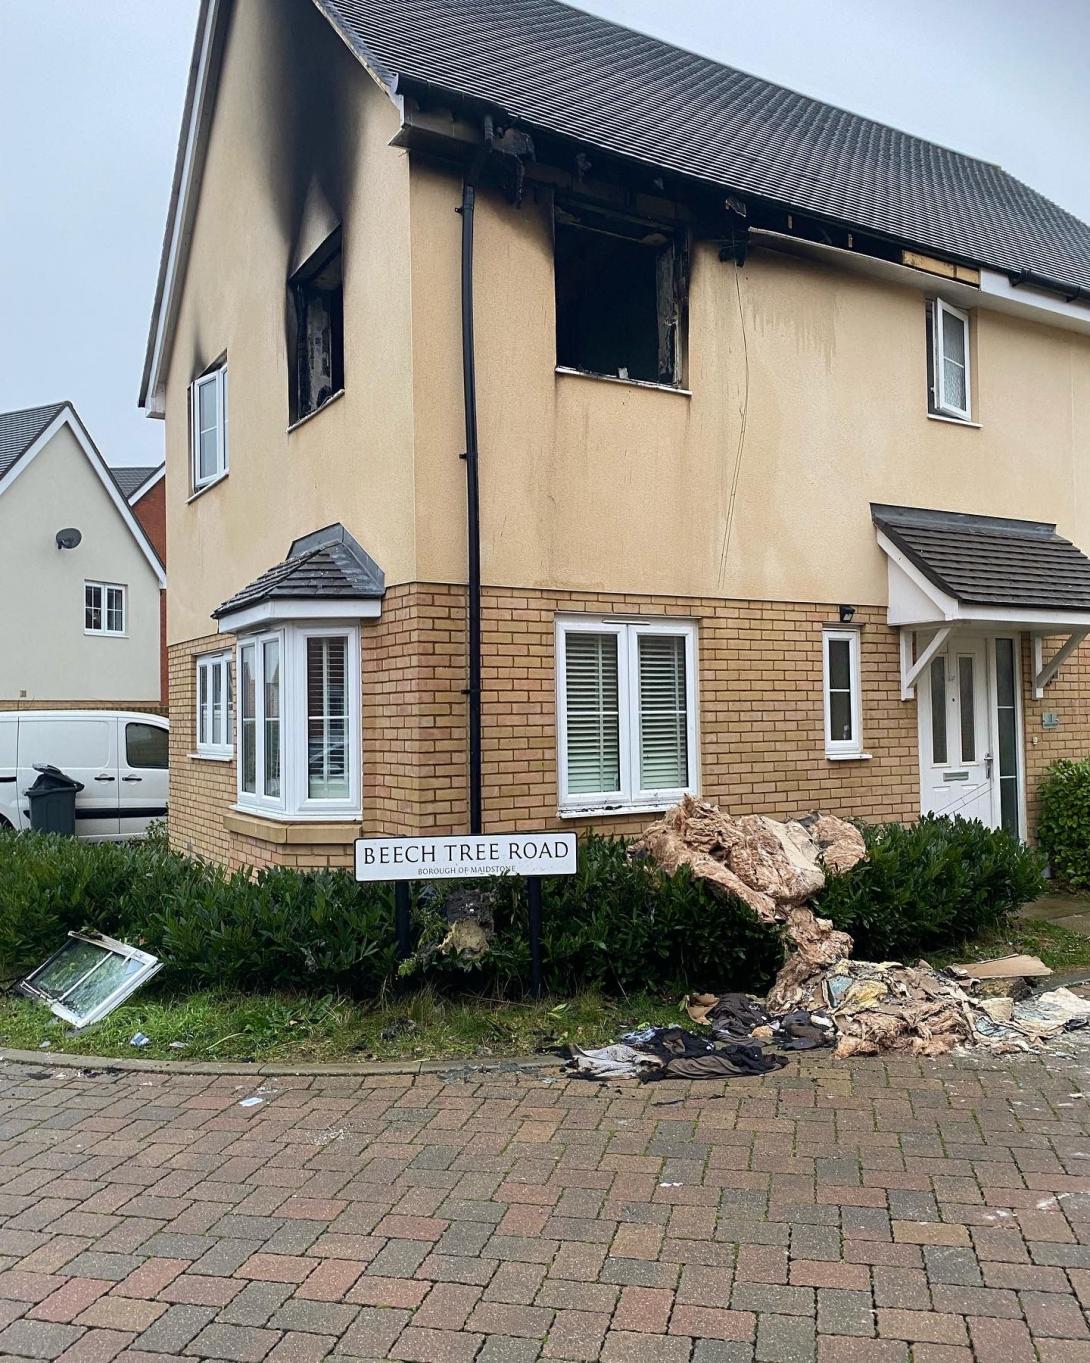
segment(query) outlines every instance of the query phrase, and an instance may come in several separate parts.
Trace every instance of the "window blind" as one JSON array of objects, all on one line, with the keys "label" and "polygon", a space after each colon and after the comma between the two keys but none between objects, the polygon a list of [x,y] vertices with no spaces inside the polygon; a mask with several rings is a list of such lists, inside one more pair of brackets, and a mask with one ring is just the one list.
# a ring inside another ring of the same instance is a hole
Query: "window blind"
[{"label": "window blind", "polygon": [[349,794],[349,777],[347,763],[347,640],[335,637],[312,637],[307,639],[307,702],[308,792],[310,798],[345,799]]},{"label": "window blind", "polygon": [[616,792],[620,787],[620,766],[618,640],[616,634],[595,634],[583,631],[570,631],[565,637],[565,662],[567,717],[567,788],[570,794]]},{"label": "window blind", "polygon": [[681,788],[688,784],[686,659],[684,638],[677,635],[640,634],[638,639],[640,786],[646,790],[664,790]]}]

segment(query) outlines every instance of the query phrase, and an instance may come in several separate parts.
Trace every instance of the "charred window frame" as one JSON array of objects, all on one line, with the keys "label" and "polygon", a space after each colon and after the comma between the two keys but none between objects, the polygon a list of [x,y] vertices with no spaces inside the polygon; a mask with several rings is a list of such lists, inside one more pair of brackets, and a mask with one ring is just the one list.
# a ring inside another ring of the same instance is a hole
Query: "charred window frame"
[{"label": "charred window frame", "polygon": [[557,320],[557,367],[609,377],[680,387],[683,382],[688,275],[688,236],[685,228],[597,209],[581,204],[557,202],[554,217],[554,258]]},{"label": "charred window frame", "polygon": [[291,348],[290,421],[294,423],[312,414],[344,389],[343,296],[342,234],[339,227],[289,279],[289,290],[293,314],[294,331]]}]

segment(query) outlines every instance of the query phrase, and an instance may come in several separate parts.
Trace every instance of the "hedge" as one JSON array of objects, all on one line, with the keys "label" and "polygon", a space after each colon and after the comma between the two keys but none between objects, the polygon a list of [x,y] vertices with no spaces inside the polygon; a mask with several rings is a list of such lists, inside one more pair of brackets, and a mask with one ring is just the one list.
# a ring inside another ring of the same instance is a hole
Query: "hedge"
[{"label": "hedge", "polygon": [[[396,959],[392,886],[356,883],[346,870],[303,872],[282,868],[234,872],[172,852],[161,836],[130,844],[92,844],[32,832],[0,836],[0,963],[9,977],[44,959],[71,929],[91,927],[147,948],[165,961],[161,979],[170,986],[335,991],[361,998],[427,983],[439,989],[522,996],[530,984],[525,884],[515,877],[421,889],[413,896],[417,954],[400,967]],[[548,988],[559,995],[593,988],[612,995],[647,990],[764,990],[783,961],[783,941],[738,901],[719,898],[685,871],[670,876],[647,860],[630,857],[627,841],[591,835],[581,841],[576,874],[543,881],[543,963]],[[844,875],[831,876],[816,906],[855,937],[857,957],[905,955],[964,940],[1040,891],[1041,859],[1008,836],[962,820],[926,818],[914,826],[889,825],[865,830],[870,859]],[[494,926],[490,950],[479,958],[437,949],[448,928],[444,900],[468,895]]]},{"label": "hedge", "polygon": [[863,959],[903,958],[957,944],[1001,923],[1009,914],[1044,891],[1044,858],[1003,830],[986,828],[980,821],[928,815],[911,825],[893,823],[863,828],[868,858],[842,875],[830,876],[817,901],[817,910],[854,937],[854,956]]},{"label": "hedge", "polygon": [[1040,814],[1038,828],[1038,840],[1050,863],[1054,878],[1069,889],[1085,889],[1090,887],[1090,759],[1078,760],[1061,760],[1049,768],[1040,786]]}]

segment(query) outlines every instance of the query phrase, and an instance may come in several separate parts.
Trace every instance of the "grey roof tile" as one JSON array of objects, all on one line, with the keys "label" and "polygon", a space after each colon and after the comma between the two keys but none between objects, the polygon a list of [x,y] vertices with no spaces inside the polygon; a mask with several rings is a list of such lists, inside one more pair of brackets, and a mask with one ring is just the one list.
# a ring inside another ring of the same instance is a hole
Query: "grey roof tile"
[{"label": "grey roof tile", "polygon": [[995,165],[931,143],[551,0],[316,0],[350,47],[388,82],[417,81],[485,102],[530,125],[613,152],[938,252],[1011,272],[1028,271],[1090,289],[1090,227]]},{"label": "grey roof tile", "polygon": [[973,605],[1037,608],[1077,611],[1090,611],[1090,558],[1069,541],[1057,534],[1054,524],[875,504],[871,506],[874,523],[932,583],[960,602]]},{"label": "grey roof tile", "polygon": [[61,402],[44,406],[18,410],[0,414],[0,477],[4,476],[49,425],[67,404]]},{"label": "grey roof tile", "polygon": [[217,619],[270,599],[377,599],[385,594],[384,572],[342,525],[337,523],[293,542],[285,560],[268,570],[214,610],[211,617]]},{"label": "grey roof tile", "polygon": [[151,466],[111,466],[110,471],[123,496],[127,500],[163,465],[159,464]]}]

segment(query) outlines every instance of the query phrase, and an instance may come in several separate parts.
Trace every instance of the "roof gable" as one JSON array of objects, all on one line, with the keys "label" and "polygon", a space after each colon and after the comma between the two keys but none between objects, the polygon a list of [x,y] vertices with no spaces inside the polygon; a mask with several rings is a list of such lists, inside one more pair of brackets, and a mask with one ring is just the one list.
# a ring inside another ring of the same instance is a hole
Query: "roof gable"
[{"label": "roof gable", "polygon": [[112,472],[93,442],[86,428],[70,402],[64,402],[45,408],[29,409],[19,412],[0,414],[0,448],[2,448],[2,433],[6,428],[16,432],[21,425],[29,429],[29,423],[7,419],[27,417],[30,412],[44,413],[52,410],[53,416],[42,425],[39,421],[37,432],[5,465],[0,464],[0,498],[11,487],[41,453],[46,450],[61,427],[67,427],[96,475],[104,491],[123,521],[149,565],[161,588],[166,586],[165,570],[148,537],[136,519]]},{"label": "roof gable", "polygon": [[122,494],[131,505],[146,489],[146,485],[158,482],[158,477],[165,473],[164,463],[152,466],[111,466],[110,471]]},{"label": "roof gable", "polygon": [[65,406],[64,402],[4,413],[0,413],[0,479],[2,479],[52,422]]}]

